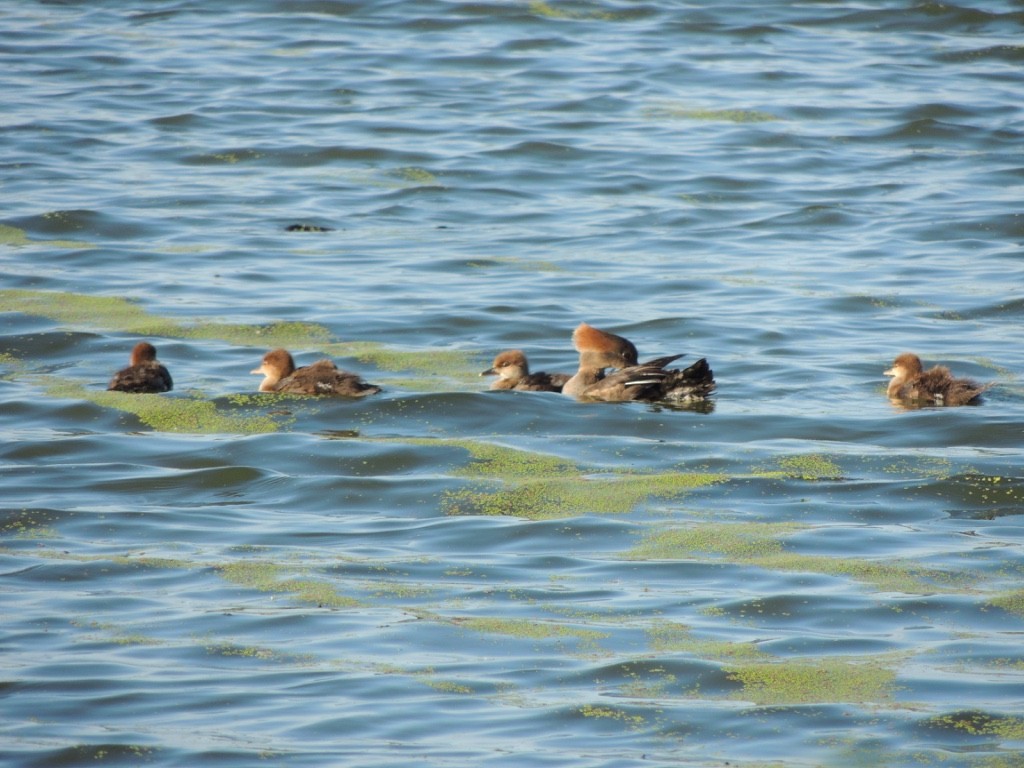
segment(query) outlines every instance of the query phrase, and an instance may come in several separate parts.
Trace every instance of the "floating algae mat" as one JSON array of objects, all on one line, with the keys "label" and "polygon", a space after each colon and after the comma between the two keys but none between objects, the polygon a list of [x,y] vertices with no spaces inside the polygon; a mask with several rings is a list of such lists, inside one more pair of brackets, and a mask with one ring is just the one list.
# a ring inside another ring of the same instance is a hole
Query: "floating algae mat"
[{"label": "floating algae mat", "polygon": [[430,374],[464,375],[471,369],[474,356],[467,352],[449,350],[404,351],[366,342],[338,342],[328,329],[320,324],[289,321],[264,325],[225,323],[213,321],[189,322],[151,315],[136,303],[120,297],[105,297],[74,293],[8,289],[0,291],[0,312],[16,312],[49,318],[57,322],[134,334],[141,336],[189,339],[218,339],[234,344],[262,347],[315,348],[332,355],[350,356],[387,370],[415,370]]},{"label": "floating algae mat", "polygon": [[653,474],[600,473],[587,470],[570,461],[551,455],[511,448],[476,440],[456,439],[400,438],[396,442],[419,445],[459,447],[470,454],[470,462],[454,470],[454,474],[491,482],[481,485],[445,492],[441,502],[442,510],[449,515],[483,515],[520,517],[534,520],[567,518],[590,514],[618,514],[630,512],[637,504],[651,498],[675,498],[697,488],[705,487],[725,479],[725,475],[686,472]]},{"label": "floating algae mat", "polygon": [[806,525],[791,522],[771,523],[704,523],[699,526],[661,529],[651,533],[625,555],[628,559],[645,560],[662,560],[708,558],[715,562],[730,562],[777,571],[817,573],[850,578],[871,584],[882,591],[912,593],[927,593],[945,590],[957,591],[965,587],[963,574],[952,573],[899,562],[803,554],[787,551],[783,540],[786,536],[810,529]]},{"label": "floating algae mat", "polygon": [[833,702],[862,703],[877,703],[890,699],[895,691],[895,672],[879,660],[851,660],[840,657],[810,661],[763,662],[726,667],[724,671],[729,679],[742,684],[742,690],[736,693],[733,698],[750,700],[760,705],[786,705]]},{"label": "floating algae mat", "polygon": [[94,390],[77,383],[53,377],[43,377],[47,394],[52,397],[85,400],[100,406],[110,408],[133,414],[142,422],[156,431],[197,434],[229,433],[254,434],[273,432],[278,430],[283,421],[258,412],[220,410],[213,401],[192,397],[179,397]]}]

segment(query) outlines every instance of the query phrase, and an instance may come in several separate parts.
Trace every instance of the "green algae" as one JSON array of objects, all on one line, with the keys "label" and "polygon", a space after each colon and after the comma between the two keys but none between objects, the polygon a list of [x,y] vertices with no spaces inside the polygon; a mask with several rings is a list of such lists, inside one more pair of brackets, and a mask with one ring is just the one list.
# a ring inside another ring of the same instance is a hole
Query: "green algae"
[{"label": "green algae", "polygon": [[12,226],[0,224],[0,244],[12,247],[19,247],[29,245],[42,245],[67,249],[81,249],[94,247],[93,243],[69,240],[33,240],[28,238],[24,230]]},{"label": "green algae", "polygon": [[325,327],[310,323],[289,321],[263,325],[253,325],[212,322],[189,323],[152,315],[136,303],[122,297],[96,296],[66,292],[54,292],[19,289],[0,290],[0,310],[44,317],[64,324],[100,328],[145,336],[190,339],[218,339],[237,344],[272,347],[281,346],[316,346],[331,341],[331,334]]},{"label": "green algae", "polygon": [[14,247],[27,245],[30,241],[24,230],[8,225],[0,224],[0,245],[5,245]]},{"label": "green algae", "polygon": [[455,475],[496,481],[498,488],[478,486],[443,492],[441,502],[442,511],[449,515],[511,516],[534,520],[567,518],[588,514],[618,514],[630,512],[638,504],[650,498],[676,498],[690,491],[724,480],[724,475],[705,473],[666,473],[654,475],[628,474],[587,474],[575,463],[555,456],[512,448],[471,439],[400,438],[398,442],[416,445],[459,447],[470,455],[469,463],[452,470]]},{"label": "green algae", "polygon": [[349,608],[361,605],[360,601],[341,594],[329,583],[321,581],[305,579],[283,579],[284,567],[271,562],[246,560],[217,566],[217,571],[227,581],[255,591],[286,594],[299,602],[330,608]]},{"label": "green algae", "polygon": [[7,537],[18,539],[34,540],[56,538],[58,534],[52,526],[61,516],[50,510],[27,509],[19,510],[5,510],[0,525],[0,533]]},{"label": "green algae", "polygon": [[[370,342],[335,342],[322,347],[327,354],[354,358],[363,363],[371,364],[378,368],[397,371],[417,371],[428,374],[454,376],[466,376],[472,369],[476,354],[467,351],[444,349],[414,350],[401,350]],[[472,374],[478,378],[478,373]]]},{"label": "green algae", "polygon": [[684,528],[668,528],[651,533],[625,555],[628,559],[645,560],[672,560],[708,556],[727,561],[776,571],[816,573],[846,577],[871,584],[884,591],[911,593],[935,592],[938,588],[961,589],[966,576],[898,562],[799,554],[786,551],[782,538],[810,528],[799,523],[741,523],[705,524]]},{"label": "green algae", "polygon": [[261,434],[277,431],[281,422],[261,413],[224,412],[214,402],[196,397],[177,397],[162,395],[125,393],[90,389],[78,383],[50,377],[43,377],[47,395],[57,398],[84,400],[105,408],[110,408],[132,414],[144,424],[159,432],[202,434]]},{"label": "green algae", "polygon": [[589,20],[612,21],[626,18],[626,14],[603,11],[572,11],[555,7],[548,3],[541,0],[532,0],[528,5],[530,13],[546,18],[562,20]]},{"label": "green algae", "polygon": [[560,639],[573,639],[592,644],[611,635],[607,632],[568,626],[563,624],[547,621],[490,617],[475,617],[465,618],[448,619],[458,626],[475,632],[504,635],[521,639],[539,640]]},{"label": "green algae", "polygon": [[810,481],[832,480],[841,479],[842,475],[840,467],[830,458],[819,454],[808,454],[781,457],[775,460],[774,468],[759,468],[752,470],[755,476],[770,478],[774,477]]},{"label": "green algae", "polygon": [[728,678],[743,685],[742,691],[729,698],[748,699],[760,705],[786,705],[839,702],[854,703],[877,703],[891,699],[895,689],[896,674],[892,669],[876,660],[871,661],[832,658],[812,661],[769,662],[730,666],[724,670]]},{"label": "green algae", "polygon": [[[84,563],[100,563],[105,562],[124,567],[154,568],[165,569],[189,569],[195,567],[194,563],[178,559],[126,554],[99,554],[89,555],[72,553],[65,550],[33,549],[30,554],[33,558]],[[13,555],[17,552],[4,548],[0,548],[0,552],[5,552]]]},{"label": "green algae", "polygon": [[716,641],[695,638],[688,626],[669,621],[660,621],[647,628],[646,633],[652,650],[658,653],[687,653],[701,658],[717,660],[744,661],[766,660],[771,657],[749,642]]},{"label": "green algae", "polygon": [[622,722],[634,729],[638,728],[644,725],[646,721],[644,716],[631,714],[620,708],[604,706],[598,706],[587,704],[578,708],[578,713],[582,716],[586,718],[608,719]]},{"label": "green algae", "polygon": [[403,167],[392,170],[391,175],[403,181],[415,186],[438,186],[438,181],[435,175],[425,169],[417,167]]},{"label": "green algae", "polygon": [[669,560],[690,558],[696,555],[711,555],[725,559],[747,562],[779,554],[784,550],[780,537],[807,529],[805,524],[783,522],[779,523],[742,523],[706,524],[685,528],[670,528],[660,529],[648,535],[626,555],[629,559],[644,560]]},{"label": "green algae", "polygon": [[994,736],[1001,739],[1017,741],[1024,740],[1024,717],[993,714],[977,710],[963,710],[931,717],[923,723],[926,727],[944,730],[951,730],[974,736]]},{"label": "green algae", "polygon": [[312,654],[297,654],[261,646],[249,645],[241,645],[223,641],[221,642],[212,642],[205,644],[205,650],[209,655],[228,658],[232,657],[284,664],[299,664],[306,665],[316,662],[316,657]]},{"label": "green algae", "polygon": [[776,116],[763,111],[744,109],[717,109],[693,108],[680,105],[666,104],[645,109],[643,115],[649,119],[681,119],[698,121],[727,122],[744,124],[768,122],[778,120]]},{"label": "green algae", "polygon": [[988,600],[988,604],[1017,615],[1024,616],[1024,589],[1020,589],[1014,591],[1008,592]]},{"label": "green algae", "polygon": [[8,289],[0,291],[0,310],[44,317],[65,325],[97,328],[148,337],[176,338],[190,340],[220,340],[233,344],[270,349],[276,347],[318,349],[329,355],[350,357],[384,370],[411,371],[430,375],[472,380],[477,378],[476,353],[449,349],[401,350],[370,342],[342,342],[334,339],[327,328],[319,324],[296,321],[282,321],[263,325],[199,321],[186,321],[152,315],[135,302],[121,297],[95,296],[76,293]]},{"label": "green algae", "polygon": [[606,478],[580,475],[517,482],[496,490],[462,489],[445,492],[442,498],[442,510],[448,515],[464,515],[509,516],[535,520],[567,518],[590,514],[626,514],[644,501],[654,498],[668,499],[681,496],[697,488],[705,487],[721,480],[721,475],[694,473],[674,473],[661,475],[642,475]]}]

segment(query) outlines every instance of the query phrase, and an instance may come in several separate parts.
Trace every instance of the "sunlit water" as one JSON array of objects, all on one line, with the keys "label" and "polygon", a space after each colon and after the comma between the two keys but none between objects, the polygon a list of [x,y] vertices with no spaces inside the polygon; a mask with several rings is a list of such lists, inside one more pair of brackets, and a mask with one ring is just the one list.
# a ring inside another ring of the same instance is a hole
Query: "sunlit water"
[{"label": "sunlit water", "polygon": [[[306,766],[1020,766],[1024,742],[1023,355],[1024,9],[1019,2],[397,2],[52,3],[0,2],[0,191],[0,355],[2,588],[0,757],[7,765]],[[478,374],[502,348],[523,348],[537,369],[572,370],[571,331],[582,319],[632,338],[644,357],[680,352],[710,359],[720,387],[709,409],[578,403],[557,395],[489,392]],[[279,342],[305,363],[327,354],[386,390],[363,402],[259,399],[250,370]],[[883,369],[903,350],[995,386],[977,408],[904,410],[885,399]],[[176,379],[170,396],[106,396],[103,387],[140,337],[152,340]]]}]

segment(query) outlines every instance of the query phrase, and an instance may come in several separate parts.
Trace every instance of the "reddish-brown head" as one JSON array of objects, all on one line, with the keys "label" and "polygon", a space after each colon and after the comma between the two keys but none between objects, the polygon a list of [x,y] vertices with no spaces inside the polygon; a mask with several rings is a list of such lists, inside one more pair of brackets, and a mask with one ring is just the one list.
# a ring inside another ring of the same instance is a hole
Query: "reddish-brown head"
[{"label": "reddish-brown head", "polygon": [[896,357],[890,369],[884,372],[884,375],[897,377],[904,379],[912,377],[921,373],[923,369],[922,363],[920,359],[917,355],[910,353],[902,353]]},{"label": "reddish-brown head", "polygon": [[595,328],[585,323],[581,323],[575,330],[573,334],[573,345],[582,354],[588,353],[613,362],[609,362],[608,366],[621,367],[636,365],[638,361],[638,354],[636,348],[629,340],[615,334]]},{"label": "reddish-brown head", "polygon": [[152,362],[157,360],[157,353],[155,347],[151,344],[147,342],[139,342],[133,348],[130,359],[131,365],[136,366],[146,362]]}]

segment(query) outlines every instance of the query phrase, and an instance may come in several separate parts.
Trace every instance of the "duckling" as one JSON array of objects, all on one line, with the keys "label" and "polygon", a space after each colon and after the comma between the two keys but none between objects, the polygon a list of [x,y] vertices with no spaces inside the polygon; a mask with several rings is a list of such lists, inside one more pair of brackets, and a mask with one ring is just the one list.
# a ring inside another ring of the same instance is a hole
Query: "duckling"
[{"label": "duckling", "polygon": [[119,391],[133,393],[160,393],[172,390],[173,381],[166,367],[159,363],[155,347],[147,342],[139,342],[134,347],[131,353],[129,366],[117,372],[108,385],[108,391]]},{"label": "duckling", "polygon": [[495,375],[499,377],[490,384],[490,390],[509,390],[551,392],[561,392],[563,386],[571,377],[567,374],[549,374],[545,372],[530,373],[527,358],[521,350],[505,350],[495,357],[491,368],[482,372],[481,376]]},{"label": "duckling", "polygon": [[338,369],[332,361],[325,359],[297,369],[290,353],[281,347],[270,351],[262,359],[260,367],[250,372],[265,376],[259,387],[259,391],[322,396],[361,397],[379,393],[382,388],[366,383],[356,374]]},{"label": "duckling", "polygon": [[959,406],[978,401],[981,394],[994,384],[981,385],[972,380],[955,378],[945,366],[936,366],[925,372],[920,357],[911,353],[903,353],[896,357],[891,368],[885,371],[884,375],[892,377],[887,389],[887,395],[891,400],[912,401],[925,404]]}]

